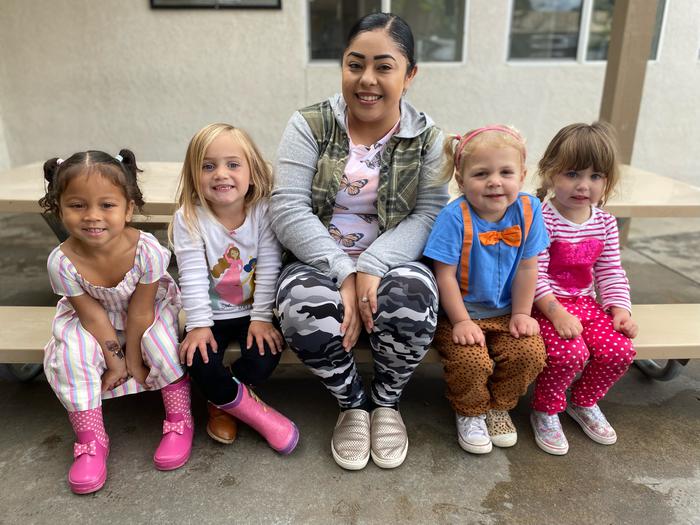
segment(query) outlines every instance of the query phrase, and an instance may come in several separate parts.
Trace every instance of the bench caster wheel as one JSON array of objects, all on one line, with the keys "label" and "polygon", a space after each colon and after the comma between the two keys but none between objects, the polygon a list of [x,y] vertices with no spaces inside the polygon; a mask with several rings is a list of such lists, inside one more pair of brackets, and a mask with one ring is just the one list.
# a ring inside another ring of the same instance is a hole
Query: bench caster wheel
[{"label": "bench caster wheel", "polygon": [[679,360],[672,359],[668,360],[638,360],[633,363],[648,377],[660,381],[668,381],[673,379],[679,375],[683,368],[687,364],[688,359]]},{"label": "bench caster wheel", "polygon": [[43,370],[42,364],[28,363],[14,363],[10,364],[5,364],[10,373],[20,382],[27,382],[31,381],[41,374]]}]

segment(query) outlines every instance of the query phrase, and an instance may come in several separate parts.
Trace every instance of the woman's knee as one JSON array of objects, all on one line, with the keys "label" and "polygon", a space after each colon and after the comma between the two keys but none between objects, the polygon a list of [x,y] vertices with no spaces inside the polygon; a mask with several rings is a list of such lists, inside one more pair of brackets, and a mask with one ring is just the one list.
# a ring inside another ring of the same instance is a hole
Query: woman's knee
[{"label": "woman's knee", "polygon": [[341,298],[337,287],[330,278],[315,270],[305,267],[303,272],[293,272],[289,275],[279,279],[276,301],[280,324],[283,334],[288,341],[291,334],[301,332],[311,332],[319,328],[328,330],[331,325],[337,325],[337,331],[342,322],[343,312]]},{"label": "woman's knee", "polygon": [[406,308],[418,312],[424,312],[428,309],[436,313],[438,299],[437,284],[433,275],[428,268],[419,263],[411,263],[393,268],[387,272],[380,282],[377,292],[379,303],[385,302],[387,306],[397,308]]}]

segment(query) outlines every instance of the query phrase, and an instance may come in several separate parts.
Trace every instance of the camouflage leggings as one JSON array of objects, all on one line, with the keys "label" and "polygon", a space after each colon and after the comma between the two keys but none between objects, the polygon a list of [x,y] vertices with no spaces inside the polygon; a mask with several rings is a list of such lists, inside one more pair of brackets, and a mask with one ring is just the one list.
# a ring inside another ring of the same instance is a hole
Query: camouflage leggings
[{"label": "camouflage leggings", "polygon": [[[365,403],[366,395],[352,352],[345,352],[342,346],[342,337],[339,331],[343,316],[343,306],[338,288],[329,277],[311,266],[295,261],[283,269],[278,282],[277,304],[282,332],[288,344],[306,366],[319,378],[343,408],[359,407]],[[375,327],[369,338],[374,361],[374,377],[371,388],[372,401],[381,406],[391,406],[398,403],[403,389],[428,349],[436,329],[438,300],[436,281],[431,272],[422,263],[410,262],[392,269],[382,278],[377,291],[378,311],[374,318]]]}]

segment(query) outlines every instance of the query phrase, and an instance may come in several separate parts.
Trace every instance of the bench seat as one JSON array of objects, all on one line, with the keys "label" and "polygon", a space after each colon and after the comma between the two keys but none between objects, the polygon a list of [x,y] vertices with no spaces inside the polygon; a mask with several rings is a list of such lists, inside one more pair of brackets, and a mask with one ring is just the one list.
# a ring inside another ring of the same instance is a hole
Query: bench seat
[{"label": "bench seat", "polygon": [[[700,358],[700,331],[697,324],[700,319],[700,304],[666,304],[662,305],[637,305],[633,307],[633,314],[640,327],[640,334],[634,341],[638,359],[675,359]],[[50,328],[55,311],[55,307],[0,306],[0,363],[41,363],[43,359],[43,348],[50,336]],[[370,350],[365,346],[354,349],[358,362],[371,362]],[[295,355],[289,351],[284,351],[281,363],[299,363]],[[233,344],[227,350],[227,359],[234,359],[239,352],[237,345]],[[423,362],[440,362],[436,350],[432,349]]]}]

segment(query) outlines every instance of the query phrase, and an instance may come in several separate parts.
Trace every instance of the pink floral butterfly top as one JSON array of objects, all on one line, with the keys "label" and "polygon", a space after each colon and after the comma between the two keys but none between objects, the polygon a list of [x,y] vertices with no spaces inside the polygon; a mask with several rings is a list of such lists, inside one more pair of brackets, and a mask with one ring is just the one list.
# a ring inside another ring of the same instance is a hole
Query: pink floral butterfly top
[{"label": "pink floral butterfly top", "polygon": [[330,235],[346,253],[355,258],[371,245],[378,235],[377,198],[381,157],[387,142],[398,129],[399,121],[384,137],[370,146],[356,145],[350,140],[349,156],[336,198],[334,211],[328,230]]}]

